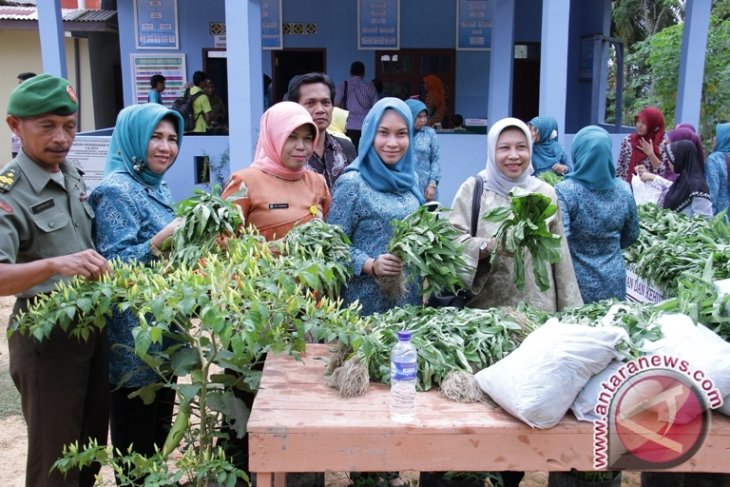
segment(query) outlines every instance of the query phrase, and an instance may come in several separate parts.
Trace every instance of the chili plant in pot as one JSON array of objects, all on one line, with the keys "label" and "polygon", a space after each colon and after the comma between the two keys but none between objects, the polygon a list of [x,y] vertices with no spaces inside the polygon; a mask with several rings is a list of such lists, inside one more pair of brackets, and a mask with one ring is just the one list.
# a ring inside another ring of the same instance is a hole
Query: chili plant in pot
[{"label": "chili plant in pot", "polygon": [[[342,265],[320,252],[289,251],[290,241],[274,247],[255,234],[228,235],[224,250],[219,249],[198,257],[190,250],[177,266],[164,261],[147,266],[137,263],[112,262],[112,273],[96,281],[75,278],[41,299],[19,319],[15,332],[28,333],[42,341],[56,325],[83,340],[94,330],[103,329],[107,318],[114,309],[131,309],[140,318],[139,326],[134,329],[135,353],[159,374],[160,382],[138,389],[134,394],[148,401],[163,387],[176,390],[178,408],[173,425],[162,449],[149,459],[134,452],[113,452],[105,445],[68,445],[55,467],[64,472],[94,462],[112,466],[120,485],[163,486],[185,484],[198,486],[233,485],[247,475],[235,467],[217,444],[225,434],[220,426],[226,424],[230,432],[240,437],[245,433],[249,410],[234,394],[234,390],[255,391],[258,387],[261,361],[267,352],[301,355],[305,347],[305,335],[321,339],[349,323],[356,324],[359,319],[357,307],[341,307],[340,302],[328,297],[347,275]],[[152,354],[150,350],[151,343],[164,343],[164,350]],[[211,218],[210,212],[198,211],[196,218]],[[213,232],[209,238],[221,238]]]}]

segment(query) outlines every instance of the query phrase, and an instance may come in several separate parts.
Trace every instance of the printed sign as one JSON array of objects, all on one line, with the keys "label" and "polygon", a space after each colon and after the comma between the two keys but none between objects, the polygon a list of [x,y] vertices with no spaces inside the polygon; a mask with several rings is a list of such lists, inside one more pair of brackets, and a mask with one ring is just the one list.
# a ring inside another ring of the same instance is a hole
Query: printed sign
[{"label": "printed sign", "polygon": [[151,88],[149,80],[153,74],[160,74],[166,77],[166,89],[162,93],[162,100],[164,105],[169,107],[175,99],[182,93],[186,78],[185,54],[131,54],[132,74],[132,84],[134,91],[134,103],[146,103],[149,91]]},{"label": "printed sign", "polygon": [[459,0],[457,3],[457,49],[462,50],[489,50],[491,46],[492,16],[492,0]]},{"label": "printed sign", "polygon": [[261,0],[261,22],[262,48],[265,50],[272,50],[283,49],[282,20],[282,0]]},{"label": "printed sign", "polygon": [[399,25],[400,5],[399,0],[358,0],[358,49],[364,50],[387,49],[399,49]]},{"label": "printed sign", "polygon": [[626,298],[630,301],[646,303],[657,303],[664,300],[663,291],[653,286],[648,282],[636,273],[637,269],[635,265],[628,265],[626,272]]},{"label": "printed sign", "polygon": [[178,49],[177,0],[134,0],[134,24],[137,41],[137,49]]},{"label": "printed sign", "polygon": [[70,162],[77,168],[84,172],[83,179],[86,184],[88,194],[97,186],[98,186],[102,179],[111,137],[107,136],[82,136],[78,135],[75,139],[73,144],[67,156],[68,161]]}]

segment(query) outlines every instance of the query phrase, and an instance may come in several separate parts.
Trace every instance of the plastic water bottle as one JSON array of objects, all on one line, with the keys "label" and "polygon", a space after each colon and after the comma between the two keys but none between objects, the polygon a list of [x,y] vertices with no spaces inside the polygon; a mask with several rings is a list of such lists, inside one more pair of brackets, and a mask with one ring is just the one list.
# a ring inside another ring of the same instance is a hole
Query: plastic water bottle
[{"label": "plastic water bottle", "polygon": [[390,401],[390,414],[393,421],[407,422],[415,418],[416,382],[417,378],[417,352],[415,347],[411,342],[411,331],[398,331],[398,341],[391,353],[391,378]]}]

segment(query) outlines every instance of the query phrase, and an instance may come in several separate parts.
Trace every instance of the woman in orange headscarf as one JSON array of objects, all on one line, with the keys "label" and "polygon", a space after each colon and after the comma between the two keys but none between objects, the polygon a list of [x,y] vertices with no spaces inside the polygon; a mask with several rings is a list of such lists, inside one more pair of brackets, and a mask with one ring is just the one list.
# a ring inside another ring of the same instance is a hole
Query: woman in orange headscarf
[{"label": "woman in orange headscarf", "polygon": [[437,75],[428,75],[423,78],[423,80],[426,92],[425,99],[425,103],[428,109],[430,116],[427,124],[432,127],[436,124],[441,124],[445,113],[445,89],[442,81]]},{"label": "woman in orange headscarf", "polygon": [[622,142],[616,167],[616,175],[630,183],[632,178],[638,171],[638,167],[642,165],[649,171],[671,181],[675,180],[676,176],[668,163],[666,149],[670,142],[665,130],[665,121],[662,113],[658,108],[650,106],[640,111],[638,115],[634,118],[636,129],[634,133],[628,135]]},{"label": "woman in orange headscarf", "polygon": [[268,240],[283,238],[293,226],[304,223],[316,217],[323,218],[327,216],[331,200],[330,192],[322,175],[304,168],[312,153],[318,134],[310,114],[299,104],[287,101],[275,104],[261,116],[260,131],[254,160],[250,167],[234,172],[221,196],[228,197],[238,192],[242,193],[235,201],[242,208],[247,224],[254,226]]}]

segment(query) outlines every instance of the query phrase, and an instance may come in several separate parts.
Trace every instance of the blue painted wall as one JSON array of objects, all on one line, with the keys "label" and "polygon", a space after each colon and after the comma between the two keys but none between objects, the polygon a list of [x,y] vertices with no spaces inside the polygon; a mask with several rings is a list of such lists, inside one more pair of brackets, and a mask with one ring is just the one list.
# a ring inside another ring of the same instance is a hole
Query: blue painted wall
[{"label": "blue painted wall", "polygon": [[[326,69],[336,82],[346,79],[352,60],[364,61],[368,75],[374,74],[374,51],[357,50],[357,0],[283,0],[283,22],[317,22],[318,33],[314,35],[284,35],[284,48],[326,48]],[[452,0],[401,0],[401,31],[400,44],[402,48],[456,48],[456,3]],[[571,134],[586,124],[590,113],[591,84],[578,81],[580,36],[603,32],[602,8],[596,8],[609,0],[573,0],[571,4],[570,49],[566,127],[561,133]],[[209,29],[210,22],[225,22],[225,0],[177,0],[180,30],[180,52],[185,52],[188,77],[203,67],[202,49],[215,47]],[[444,175],[440,189],[442,203],[449,204],[462,181],[484,167],[486,156],[486,137],[482,135],[464,135],[442,134],[440,138]],[[456,110],[468,118],[485,118],[487,113],[490,51],[456,51]],[[227,137],[187,137],[178,161],[168,176],[177,200],[189,196],[193,188],[193,158],[197,155],[210,155],[215,165],[228,149]],[[129,53],[152,53],[156,51],[135,49],[135,28],[132,2],[118,2],[118,10],[125,103],[132,103],[132,77]],[[514,42],[540,42],[542,0],[516,0]],[[271,54],[265,50],[262,57],[263,73],[271,74]],[[571,138],[566,135],[564,143]]]},{"label": "blue painted wall", "polygon": [[[356,0],[283,0],[283,22],[317,22],[318,33],[314,35],[284,35],[284,48],[326,48],[327,71],[337,83],[346,78],[352,60],[362,60],[368,74],[375,74],[374,51],[358,51],[357,46],[357,21]],[[401,0],[401,48],[454,48],[456,32],[456,7],[454,2],[441,0]],[[202,48],[213,48],[213,38],[208,31],[209,23],[225,21],[224,0],[208,0],[204,2],[193,0],[178,0],[178,15],[181,28],[180,51],[185,53],[188,76],[203,67]],[[486,85],[489,74],[489,51],[456,51],[456,111],[467,117],[486,117],[487,97]],[[132,2],[119,2],[118,8],[125,104],[132,103],[132,76],[129,58],[130,53],[152,53],[156,51],[135,49],[134,19]],[[516,27],[515,38],[521,41],[540,41],[540,0],[518,0],[518,10],[536,13],[522,17]],[[270,75],[272,71],[270,53],[263,52],[263,71]]]},{"label": "blue painted wall", "polygon": [[598,34],[608,35],[610,32],[604,32],[604,28],[602,15],[603,7],[597,4],[603,4],[603,0],[588,2],[573,0],[571,4],[569,60],[568,65],[568,94],[566,112],[566,122],[565,133],[575,133],[583,127],[589,124],[591,107],[592,85],[591,81],[580,81],[579,77],[580,57],[580,41],[582,37]]}]

